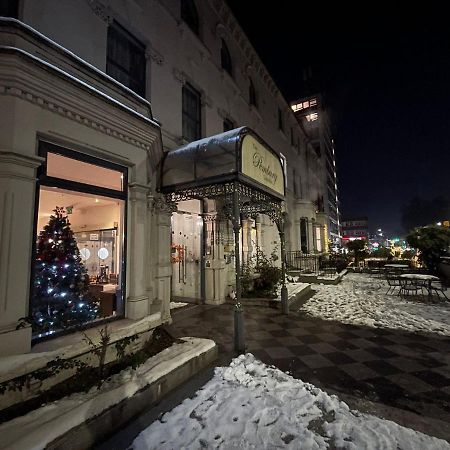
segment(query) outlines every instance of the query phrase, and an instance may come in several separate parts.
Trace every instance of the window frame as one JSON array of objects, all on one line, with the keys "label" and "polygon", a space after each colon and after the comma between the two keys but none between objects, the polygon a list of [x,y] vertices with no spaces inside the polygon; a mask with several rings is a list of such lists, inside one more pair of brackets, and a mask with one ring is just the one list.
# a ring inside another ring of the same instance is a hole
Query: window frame
[{"label": "window frame", "polygon": [[[118,22],[114,20],[108,27],[107,32],[106,67],[106,73],[117,81],[125,86],[140,96],[145,98],[147,87],[147,74],[146,45],[138,39]],[[112,43],[114,39],[121,40],[122,44],[126,42],[127,51],[130,60],[133,58],[139,59],[141,67],[138,73],[136,69],[140,64],[130,64],[131,67],[126,67],[119,61],[115,60],[112,56]],[[114,71],[122,74],[128,78],[128,83],[125,83],[113,75]],[[134,53],[130,52],[130,49],[134,49]]]},{"label": "window frame", "polygon": [[284,119],[282,110],[279,106],[278,108],[278,129],[283,132],[285,131],[284,128]]},{"label": "window frame", "polygon": [[[182,138],[189,142],[201,139],[202,135],[202,95],[200,91],[196,89],[189,83],[185,83],[182,88]],[[185,107],[185,92],[192,94],[197,97],[198,107],[198,112],[197,117],[193,117]],[[197,136],[193,139],[186,136],[185,131],[185,118],[192,121],[196,124],[196,128]]]},{"label": "window frame", "polygon": [[194,1],[195,0],[181,0],[180,5],[180,15],[182,20],[196,36],[200,37],[200,18],[198,13],[198,9]]},{"label": "window frame", "polygon": [[[123,235],[121,241],[123,257],[120,263],[121,277],[120,289],[122,294],[123,311],[115,316],[88,322],[80,326],[56,331],[50,335],[40,336],[32,336],[32,343],[41,342],[85,329],[91,328],[107,322],[123,319],[126,313],[126,289],[127,267],[127,230],[128,208],[128,168],[124,166],[55,144],[43,139],[38,141],[38,155],[46,160],[37,169],[34,211],[34,217],[32,246],[28,301],[28,315],[31,316],[32,312],[31,300],[32,300],[35,271],[36,249],[36,238],[38,234],[38,221],[40,194],[41,186],[53,187],[71,191],[119,199],[124,202],[123,211]],[[59,178],[47,176],[47,156],[48,152],[58,154],[76,160],[122,172],[123,176],[122,190],[120,191]]]},{"label": "window frame", "polygon": [[257,97],[256,90],[255,86],[251,77],[249,77],[249,102],[250,106],[255,106],[253,107],[258,108],[258,101]]},{"label": "window frame", "polygon": [[19,17],[19,0],[2,0],[2,2],[4,6],[0,7],[0,16],[8,17],[18,19]]},{"label": "window frame", "polygon": [[232,77],[233,77],[233,65],[230,51],[224,39],[222,37],[221,42],[221,68],[226,72]]}]

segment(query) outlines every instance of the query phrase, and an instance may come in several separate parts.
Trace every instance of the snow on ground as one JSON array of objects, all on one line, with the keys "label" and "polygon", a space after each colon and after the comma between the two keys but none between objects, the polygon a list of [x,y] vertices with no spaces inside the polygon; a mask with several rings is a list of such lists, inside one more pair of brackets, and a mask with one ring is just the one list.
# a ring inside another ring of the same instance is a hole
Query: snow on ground
[{"label": "snow on ground", "polygon": [[445,301],[429,302],[425,296],[421,296],[421,301],[412,297],[408,298],[397,296],[398,289],[394,294],[386,295],[388,288],[387,282],[382,279],[373,278],[364,274],[347,274],[339,285],[314,285],[316,292],[302,307],[299,311],[326,320],[334,320],[349,324],[364,325],[372,327],[399,329],[410,331],[431,332],[443,335],[450,336],[450,303]]},{"label": "snow on ground", "polygon": [[377,449],[418,450],[450,449],[450,443],[400,426],[393,422],[351,410],[345,403],[310,384],[304,383],[275,368],[267,366],[249,354],[234,359],[228,367],[216,367],[214,377],[194,395],[153,423],[136,438],[131,447],[135,450],[166,449],[269,449],[281,448],[292,449],[316,449],[339,448],[351,450]]},{"label": "snow on ground", "polygon": [[182,302],[170,302],[170,309],[174,309],[186,306],[188,305],[188,303]]}]

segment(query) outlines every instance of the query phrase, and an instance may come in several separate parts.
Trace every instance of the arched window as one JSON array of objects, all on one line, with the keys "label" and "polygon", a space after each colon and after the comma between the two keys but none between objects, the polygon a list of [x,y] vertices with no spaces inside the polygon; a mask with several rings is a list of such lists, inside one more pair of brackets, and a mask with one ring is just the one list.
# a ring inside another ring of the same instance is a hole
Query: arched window
[{"label": "arched window", "polygon": [[226,44],[224,40],[222,38],[221,57],[221,65],[222,69],[223,69],[231,75],[232,75],[232,62],[230,53]]},{"label": "arched window", "polygon": [[257,107],[257,99],[255,87],[251,78],[249,78],[249,104],[254,106]]},{"label": "arched window", "polygon": [[198,14],[197,9],[193,0],[181,0],[181,17],[184,22],[188,25],[195,34],[199,35],[199,18]]}]

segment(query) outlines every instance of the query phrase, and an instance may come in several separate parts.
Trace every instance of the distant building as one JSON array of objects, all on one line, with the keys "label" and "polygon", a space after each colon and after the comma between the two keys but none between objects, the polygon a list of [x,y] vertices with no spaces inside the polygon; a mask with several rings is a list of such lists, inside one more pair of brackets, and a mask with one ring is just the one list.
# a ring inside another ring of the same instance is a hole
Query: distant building
[{"label": "distant building", "polygon": [[322,176],[323,174],[321,194],[324,194],[316,200],[317,209],[319,213],[324,213],[327,219],[328,239],[334,244],[339,244],[341,240],[340,218],[335,155],[334,141],[332,135],[329,115],[325,106],[322,95],[318,94],[312,96],[306,97],[290,103],[292,109],[298,121],[305,131],[322,165]]},{"label": "distant building", "polygon": [[369,236],[368,217],[356,217],[354,218],[346,218],[341,221],[342,237],[343,241],[353,240],[357,239],[361,239],[368,240]]}]

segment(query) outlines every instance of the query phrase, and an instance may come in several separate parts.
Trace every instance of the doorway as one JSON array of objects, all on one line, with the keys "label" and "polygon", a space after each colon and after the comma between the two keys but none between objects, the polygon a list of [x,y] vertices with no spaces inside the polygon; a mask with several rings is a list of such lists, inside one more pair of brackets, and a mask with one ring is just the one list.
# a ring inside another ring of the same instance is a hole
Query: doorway
[{"label": "doorway", "polygon": [[178,212],[172,214],[172,243],[171,250],[172,272],[172,300],[178,302],[183,302],[200,303],[202,300],[202,286],[203,222],[201,214],[201,206],[200,201],[194,200],[179,202]]}]

